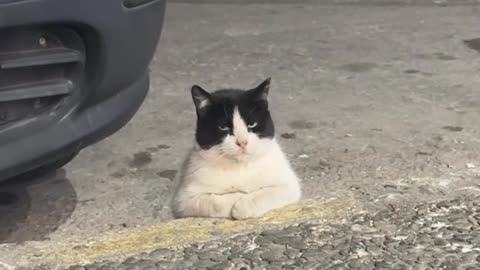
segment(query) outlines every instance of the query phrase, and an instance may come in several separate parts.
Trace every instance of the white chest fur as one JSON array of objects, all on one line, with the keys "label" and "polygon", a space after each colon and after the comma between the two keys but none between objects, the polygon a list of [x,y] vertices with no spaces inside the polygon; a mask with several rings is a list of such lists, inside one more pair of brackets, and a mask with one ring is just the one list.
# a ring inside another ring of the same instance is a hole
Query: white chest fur
[{"label": "white chest fur", "polygon": [[188,191],[193,192],[205,192],[217,194],[236,192],[249,193],[264,187],[288,184],[290,182],[297,182],[297,179],[284,155],[277,144],[275,143],[270,151],[261,157],[249,162],[238,162],[211,157],[202,153],[192,153],[188,170],[184,180],[188,185]]},{"label": "white chest fur", "polygon": [[240,219],[258,217],[270,210],[281,207],[299,200],[301,196],[300,182],[277,143],[274,141],[269,150],[263,155],[247,162],[240,162],[226,159],[219,156],[216,151],[200,150],[195,150],[191,153],[178,190],[173,202],[173,210],[176,217],[220,217]]}]

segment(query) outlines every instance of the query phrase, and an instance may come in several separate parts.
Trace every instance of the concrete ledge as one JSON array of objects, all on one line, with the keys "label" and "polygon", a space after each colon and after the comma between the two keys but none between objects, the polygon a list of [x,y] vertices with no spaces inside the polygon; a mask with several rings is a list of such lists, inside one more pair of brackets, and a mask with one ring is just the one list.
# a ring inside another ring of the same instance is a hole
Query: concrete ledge
[{"label": "concrete ledge", "polygon": [[54,268],[60,266],[64,267],[72,265],[86,264],[100,260],[116,258],[122,258],[161,248],[171,248],[177,246],[183,246],[195,243],[224,238],[239,234],[255,231],[284,226],[291,224],[308,222],[325,223],[335,223],[340,221],[352,210],[357,207],[357,202],[352,194],[346,194],[324,201],[313,199],[307,200],[270,213],[265,218],[242,221],[238,221],[211,219],[187,219],[175,220],[161,224],[109,233],[98,237],[86,238],[74,238],[59,242],[32,242],[27,244],[9,258],[0,258],[0,269],[14,269],[19,266],[30,267],[42,265]]}]

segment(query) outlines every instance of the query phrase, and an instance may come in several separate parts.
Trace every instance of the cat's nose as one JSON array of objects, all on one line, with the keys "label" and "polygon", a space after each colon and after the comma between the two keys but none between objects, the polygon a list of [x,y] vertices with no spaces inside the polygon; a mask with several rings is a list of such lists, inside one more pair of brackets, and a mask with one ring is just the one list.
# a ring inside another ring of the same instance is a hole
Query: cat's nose
[{"label": "cat's nose", "polygon": [[243,149],[247,146],[248,142],[247,140],[237,140],[236,143],[239,147]]}]

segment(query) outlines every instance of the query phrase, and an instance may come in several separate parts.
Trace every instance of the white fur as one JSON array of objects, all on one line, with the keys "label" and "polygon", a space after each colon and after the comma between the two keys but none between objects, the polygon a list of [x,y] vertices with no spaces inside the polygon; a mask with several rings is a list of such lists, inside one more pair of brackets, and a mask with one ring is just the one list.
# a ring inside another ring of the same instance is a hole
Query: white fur
[{"label": "white fur", "polygon": [[248,128],[246,124],[242,118],[237,107],[236,109],[235,107],[233,117],[233,122],[234,136],[237,141],[242,142],[249,142],[249,135]]},{"label": "white fur", "polygon": [[[213,147],[207,150],[203,150],[197,147],[192,150],[186,162],[179,187],[173,200],[173,211],[176,217],[209,217],[243,219],[259,217],[271,210],[283,207],[300,199],[301,195],[301,190],[299,181],[288,161],[275,139],[259,138],[256,134],[249,132],[246,125],[236,109],[233,120],[234,126],[234,136],[228,135],[222,144]],[[248,144],[243,150],[236,144],[237,140],[247,140]]]},{"label": "white fur", "polygon": [[205,100],[201,100],[198,105],[198,109],[202,109],[208,106],[210,103],[208,99],[203,99]]}]

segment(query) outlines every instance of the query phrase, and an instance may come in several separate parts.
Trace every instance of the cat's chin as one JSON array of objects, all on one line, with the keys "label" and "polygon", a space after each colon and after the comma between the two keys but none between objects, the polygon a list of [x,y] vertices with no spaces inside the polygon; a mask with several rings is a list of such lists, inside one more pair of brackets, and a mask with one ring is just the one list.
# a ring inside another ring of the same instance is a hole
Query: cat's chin
[{"label": "cat's chin", "polygon": [[252,160],[253,156],[251,154],[245,153],[240,153],[236,154],[224,155],[228,160],[236,162],[246,162]]},{"label": "cat's chin", "polygon": [[249,154],[245,153],[241,153],[243,154],[239,154],[235,156],[235,159],[240,162],[247,162],[253,159],[253,156]]},{"label": "cat's chin", "polygon": [[248,162],[252,161],[259,157],[258,153],[254,153],[246,152],[248,153],[240,152],[239,153],[235,153],[225,154],[225,153],[221,156],[223,156],[227,159],[233,162],[241,163]]}]

